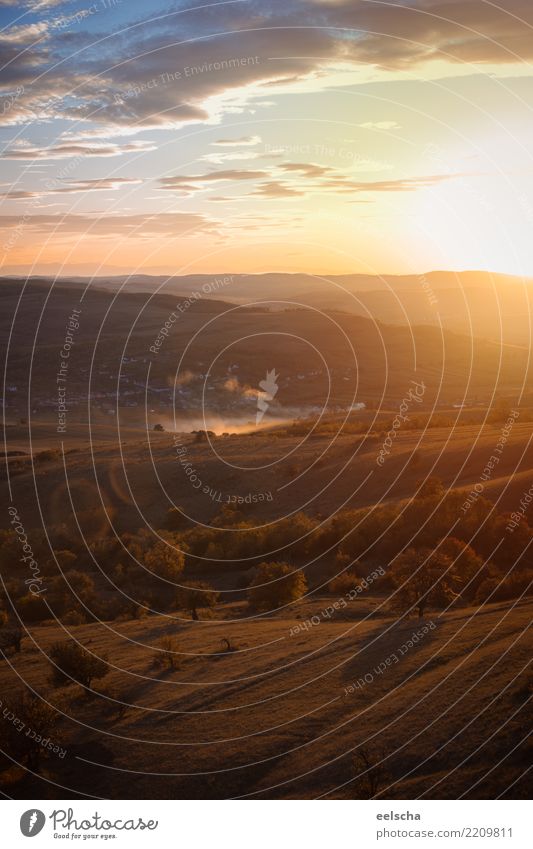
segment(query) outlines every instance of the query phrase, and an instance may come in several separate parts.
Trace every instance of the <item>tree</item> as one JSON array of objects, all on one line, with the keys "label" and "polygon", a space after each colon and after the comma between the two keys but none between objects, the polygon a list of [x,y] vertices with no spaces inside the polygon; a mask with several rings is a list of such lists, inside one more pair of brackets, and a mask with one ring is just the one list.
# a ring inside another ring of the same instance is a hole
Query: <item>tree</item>
[{"label": "tree", "polygon": [[54,686],[58,687],[77,682],[88,691],[93,680],[102,678],[109,673],[109,667],[105,658],[100,658],[92,654],[76,642],[72,641],[61,641],[52,645],[50,652],[50,659],[52,663],[52,682]]},{"label": "tree", "polygon": [[463,588],[462,595],[469,600],[473,599],[476,594],[477,590],[485,578],[487,569],[482,558],[479,556],[471,546],[454,537],[448,537],[439,545],[439,551],[448,556],[452,562],[452,571],[460,577],[460,582]]},{"label": "tree", "polygon": [[385,754],[383,750],[379,749],[372,751],[367,748],[359,748],[354,755],[354,766],[356,773],[354,782],[357,798],[363,798],[370,799],[374,798],[383,787],[389,779],[389,774],[385,764]]},{"label": "tree", "polygon": [[217,435],[213,431],[200,429],[201,430],[193,431],[192,432],[195,436],[195,442],[205,442],[211,440],[211,441],[215,439]]},{"label": "tree", "polygon": [[16,610],[23,622],[30,623],[41,622],[50,618],[52,616],[45,600],[46,596],[29,593],[16,599],[15,604]]},{"label": "tree", "polygon": [[95,599],[95,586],[92,577],[84,572],[73,570],[53,578],[50,583],[49,603],[56,613],[60,613],[73,607],[77,607],[80,603],[90,608]]},{"label": "tree", "polygon": [[444,485],[441,479],[437,477],[431,477],[417,482],[419,489],[416,497],[420,499],[433,498],[441,498],[444,493]]},{"label": "tree", "polygon": [[193,620],[199,620],[198,611],[199,608],[213,608],[216,604],[220,595],[213,590],[209,584],[205,582],[200,581],[198,582],[184,582],[178,590],[176,598],[178,607],[190,611]]},{"label": "tree", "polygon": [[0,749],[17,761],[25,760],[29,769],[38,773],[42,756],[52,749],[56,751],[58,747],[54,747],[50,740],[50,735],[59,718],[58,712],[40,697],[28,691],[21,691],[4,707],[3,720],[0,726]]},{"label": "tree", "polygon": [[391,568],[392,576],[397,588],[394,598],[394,606],[404,612],[409,612],[413,609],[417,609],[419,618],[423,617],[425,610],[429,607],[443,607],[457,597],[461,582],[452,565],[452,559],[446,554],[426,548],[417,549],[410,548],[392,561]]},{"label": "tree", "polygon": [[146,568],[158,576],[171,582],[176,582],[184,569],[185,561],[183,552],[176,549],[173,544],[164,540],[158,540],[144,555],[144,563]]},{"label": "tree", "polygon": [[267,611],[286,605],[302,597],[307,589],[307,582],[303,572],[292,567],[285,563],[275,562],[263,562],[257,568],[256,576],[251,583],[248,595],[248,604],[257,611]]},{"label": "tree", "polygon": [[169,531],[179,531],[189,527],[190,523],[189,520],[180,506],[175,506],[167,510],[165,525]]},{"label": "tree", "polygon": [[0,651],[4,653],[7,652],[7,649],[12,647],[16,653],[21,651],[21,643],[23,636],[21,629],[17,627],[9,628],[10,627],[5,627],[0,630]]}]

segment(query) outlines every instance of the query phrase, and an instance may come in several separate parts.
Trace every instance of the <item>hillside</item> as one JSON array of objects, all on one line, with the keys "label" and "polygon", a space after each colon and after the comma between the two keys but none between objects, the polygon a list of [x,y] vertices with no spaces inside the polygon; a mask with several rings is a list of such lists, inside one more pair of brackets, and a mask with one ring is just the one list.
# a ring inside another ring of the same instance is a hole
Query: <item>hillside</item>
[{"label": "hillside", "polygon": [[[531,685],[529,629],[533,602],[494,604],[396,624],[379,613],[380,598],[361,598],[345,613],[296,635],[293,629],[321,611],[333,599],[320,597],[264,621],[188,623],[149,617],[141,622],[107,623],[71,628],[72,635],[98,655],[106,652],[113,669],[100,688],[102,694],[87,698],[71,687],[69,695],[48,694],[54,704],[59,697],[66,713],[54,733],[67,755],[48,761],[41,779],[12,766],[5,778],[4,791],[18,798],[80,795],[99,798],[358,798],[365,790],[357,783],[353,749],[360,746],[386,765],[379,787],[385,798],[494,798],[509,789],[510,798],[527,798],[526,771],[532,755],[524,731]],[[24,640],[22,653],[9,659],[12,672],[3,671],[2,698],[6,704],[20,677],[40,692],[47,691],[47,652],[62,628],[34,627]],[[162,671],[153,665],[159,637],[173,634],[179,647],[179,669]],[[431,622],[435,624],[414,647],[398,655],[413,633]],[[393,655],[401,657],[381,673],[375,671]],[[221,638],[228,637],[236,651],[225,653]],[[121,700],[131,705],[121,718],[116,709]],[[352,692],[355,682],[367,675],[367,683]]]},{"label": "hillside", "polygon": [[[416,275],[313,275],[293,273],[237,274],[162,276],[152,275],[52,278],[32,278],[32,286],[49,287],[53,279],[55,287],[72,286],[81,291],[87,286],[115,293],[157,293],[183,298],[206,287],[213,297],[241,304],[269,301],[269,309],[286,309],[284,302],[291,301],[301,306],[326,311],[342,311],[383,323],[403,326],[427,325],[506,344],[530,345],[532,299],[530,279],[486,272],[470,271],[458,272],[432,271]],[[10,285],[21,287],[22,281],[12,280]],[[4,287],[9,279],[0,280],[0,287]]]}]

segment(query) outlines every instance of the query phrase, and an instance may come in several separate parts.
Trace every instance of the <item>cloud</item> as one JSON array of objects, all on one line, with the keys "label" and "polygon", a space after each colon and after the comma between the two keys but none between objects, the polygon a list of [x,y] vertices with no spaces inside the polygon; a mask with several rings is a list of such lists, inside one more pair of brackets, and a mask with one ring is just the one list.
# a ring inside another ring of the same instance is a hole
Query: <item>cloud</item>
[{"label": "cloud", "polygon": [[11,7],[15,6],[30,9],[34,12],[51,8],[56,7],[65,3],[69,2],[69,0],[25,0],[25,2],[22,0],[0,0],[0,8],[5,7]]},{"label": "cloud", "polygon": [[290,186],[285,183],[278,181],[268,181],[268,182],[260,184],[252,194],[254,196],[273,199],[276,198],[285,198],[303,196],[305,192]]},{"label": "cloud", "polygon": [[268,158],[266,155],[259,151],[242,150],[241,148],[235,150],[221,153],[211,153],[205,154],[200,157],[200,161],[205,161],[217,165],[222,164],[225,162],[238,162]]},{"label": "cloud", "polygon": [[261,137],[257,135],[251,136],[243,136],[238,138],[232,139],[219,139],[213,142],[213,145],[222,146],[247,146],[256,145],[261,142]]},{"label": "cloud", "polygon": [[[127,215],[110,215],[106,213],[100,216],[79,214],[55,215],[29,215],[24,224],[24,229],[34,233],[68,235],[74,234],[88,236],[133,238],[138,239],[150,236],[163,235],[169,237],[195,235],[200,232],[216,234],[216,223],[199,214],[193,213],[170,213]],[[10,215],[0,215],[0,229],[9,231],[21,226],[20,216]]]},{"label": "cloud", "polygon": [[36,198],[41,197],[42,193],[38,192],[23,190],[10,190],[8,191],[0,191],[0,197],[5,199],[18,200],[24,200]]},{"label": "cloud", "polygon": [[7,199],[16,200],[43,197],[48,195],[61,194],[66,194],[104,190],[116,190],[124,185],[132,185],[142,183],[142,180],[135,178],[118,178],[107,178],[75,181],[71,182],[64,186],[61,185],[50,187],[45,186],[42,190],[33,191],[17,190],[12,189],[4,192],[0,192],[0,197]]},{"label": "cloud", "polygon": [[306,177],[319,177],[333,170],[332,168],[311,163],[296,163],[289,162],[278,165],[278,167],[283,170],[290,172],[295,172],[300,173]]},{"label": "cloud", "polygon": [[142,152],[157,149],[154,143],[137,141],[121,145],[113,143],[88,145],[70,143],[60,144],[46,148],[32,146],[14,147],[5,151],[0,156],[5,159],[18,160],[31,160],[38,159],[49,160],[76,157],[109,157],[131,153]]},{"label": "cloud", "polygon": [[258,171],[233,169],[234,170],[226,170],[216,171],[205,174],[176,176],[161,178],[159,182],[162,189],[172,190],[176,190],[186,194],[191,194],[204,188],[210,183],[228,181],[238,181],[260,179],[268,176],[267,172],[258,170]]},{"label": "cloud", "polygon": [[0,33],[0,44],[29,45],[40,38],[47,34],[49,27],[47,22],[37,22],[37,23],[18,25],[3,29]]},{"label": "cloud", "polygon": [[341,192],[398,192],[413,191],[418,189],[431,187],[447,180],[468,176],[464,174],[446,174],[382,181],[354,181],[345,177],[335,177],[326,181],[321,184],[323,188],[330,189]]},{"label": "cloud", "polygon": [[101,190],[115,190],[124,185],[133,185],[142,183],[142,179],[136,178],[115,177],[111,178],[104,178],[84,180],[74,181],[70,183],[68,187],[58,189],[58,191],[73,192]]},{"label": "cloud", "polygon": [[[103,35],[86,30],[82,19],[74,34],[50,27],[44,47],[18,54],[19,42],[31,37],[35,27],[43,29],[43,22],[8,29],[3,84],[29,83],[16,108],[3,116],[4,123],[35,118],[86,121],[111,129],[176,127],[188,122],[216,122],[228,111],[242,109],[250,98],[258,99],[265,90],[287,90],[306,80],[327,81],[329,69],[369,66],[380,70],[412,70],[419,64],[441,60],[454,64],[466,62],[505,64],[528,61],[533,58],[533,4],[528,0],[507,0],[504,6],[477,0],[412,0],[408,3],[312,0],[266,0],[262,3],[216,3],[197,9],[179,7],[158,18],[137,21],[110,42],[93,47]],[[47,93],[64,92],[62,104],[43,105]],[[53,67],[61,60],[60,73]]]},{"label": "cloud", "polygon": [[[234,201],[248,197],[257,197],[267,199],[279,199],[301,197],[311,192],[354,193],[399,192],[413,191],[433,186],[456,177],[464,177],[473,175],[449,173],[378,181],[356,181],[352,176],[332,168],[311,163],[299,162],[283,162],[275,167],[284,174],[284,179],[274,178],[263,181],[266,176],[274,176],[263,171],[216,171],[206,175],[163,178],[160,182],[168,187],[190,192],[194,191],[208,181],[231,180],[261,180],[249,194],[231,197],[220,195],[210,198],[218,202]],[[288,177],[294,178],[289,182]]]},{"label": "cloud", "polygon": [[358,125],[360,127],[364,129],[379,130],[384,130],[401,129],[400,125],[395,121],[391,120],[389,121],[369,122],[365,122]]}]

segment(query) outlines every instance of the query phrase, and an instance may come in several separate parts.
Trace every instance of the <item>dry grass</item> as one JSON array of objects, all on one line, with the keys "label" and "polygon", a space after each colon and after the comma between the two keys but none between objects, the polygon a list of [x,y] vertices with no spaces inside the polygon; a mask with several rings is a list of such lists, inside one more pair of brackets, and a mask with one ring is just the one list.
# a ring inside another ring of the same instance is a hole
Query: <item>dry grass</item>
[{"label": "dry grass", "polygon": [[[471,796],[493,798],[516,780],[511,796],[525,795],[525,785],[519,781],[529,753],[521,742],[528,703],[520,673],[531,653],[527,638],[533,603],[505,604],[452,612],[434,620],[438,626],[383,674],[373,671],[401,647],[420,624],[414,619],[400,623],[374,617],[353,622],[327,622],[294,634],[302,619],[288,618],[254,621],[177,623],[158,619],[72,627],[71,633],[97,655],[107,654],[113,668],[106,681],[105,692],[86,700],[71,686],[68,714],[58,725],[57,734],[69,752],[64,760],[48,758],[44,777],[64,786],[68,791],[12,771],[2,774],[12,796],[85,794],[106,797],[230,797],[246,795],[265,797],[353,797],[357,792],[354,750],[385,751],[390,786],[384,796],[395,798]],[[4,702],[19,685],[17,673],[39,692],[49,692],[45,655],[59,635],[55,626],[37,626],[23,642],[23,651],[2,664],[1,683]],[[154,669],[154,646],[179,646],[179,668]],[[351,693],[350,686],[370,673],[374,680]],[[220,639],[229,635],[237,651],[225,652]],[[312,611],[304,603],[298,615],[305,617]],[[120,701],[133,706],[123,711]]]}]

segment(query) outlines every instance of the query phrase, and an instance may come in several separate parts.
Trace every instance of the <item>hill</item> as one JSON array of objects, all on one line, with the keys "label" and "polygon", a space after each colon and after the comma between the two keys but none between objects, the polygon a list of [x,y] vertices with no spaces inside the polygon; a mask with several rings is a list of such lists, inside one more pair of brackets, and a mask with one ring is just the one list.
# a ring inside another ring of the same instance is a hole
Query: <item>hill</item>
[{"label": "hill", "polygon": [[[526,775],[531,755],[524,724],[530,690],[528,627],[531,621],[532,603],[497,604],[399,623],[379,614],[379,598],[365,598],[353,603],[354,609],[299,633],[294,631],[331,602],[331,598],[318,598],[266,621],[189,623],[149,617],[141,622],[107,623],[71,628],[72,635],[97,655],[107,653],[113,671],[90,699],[71,689],[65,714],[53,734],[67,754],[47,760],[42,778],[12,767],[4,778],[4,790],[17,798],[46,798],[51,795],[102,798],[366,798],[369,791],[353,754],[362,748],[373,764],[384,761],[376,791],[386,798],[527,798]],[[2,699],[7,705],[20,677],[39,692],[47,691],[48,664],[45,659],[53,641],[61,637],[61,628],[34,627],[3,677]],[[153,664],[162,635],[175,636],[179,669],[162,670]],[[222,637],[229,637],[236,651],[225,652]],[[116,705],[124,700],[129,705],[122,716]],[[409,643],[416,632],[423,633],[416,644]],[[53,705],[59,694],[50,693]]]}]

